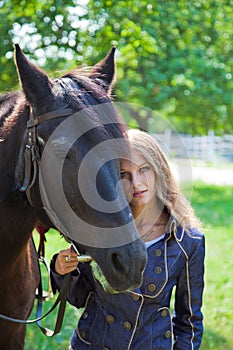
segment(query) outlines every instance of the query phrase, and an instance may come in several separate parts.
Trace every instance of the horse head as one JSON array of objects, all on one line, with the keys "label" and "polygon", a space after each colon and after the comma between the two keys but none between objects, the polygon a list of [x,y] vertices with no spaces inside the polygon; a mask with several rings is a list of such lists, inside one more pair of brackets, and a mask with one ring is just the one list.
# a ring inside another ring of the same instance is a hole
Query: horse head
[{"label": "horse head", "polygon": [[[22,88],[26,98],[30,114],[21,153],[20,166],[22,176],[21,181],[21,190],[29,192],[30,187],[30,200],[39,220],[48,226],[57,228],[66,238],[77,243],[82,251],[91,255],[100,267],[112,288],[118,291],[122,291],[139,286],[142,280],[142,275],[146,262],[146,249],[136,230],[129,205],[126,200],[120,179],[119,160],[124,152],[128,152],[124,124],[119,117],[110,99],[110,94],[115,74],[114,47],[105,58],[91,69],[86,71],[78,69],[69,72],[57,79],[50,79],[47,74],[29,61],[18,46],[16,46],[15,59]],[[30,161],[27,160],[29,154]]]}]

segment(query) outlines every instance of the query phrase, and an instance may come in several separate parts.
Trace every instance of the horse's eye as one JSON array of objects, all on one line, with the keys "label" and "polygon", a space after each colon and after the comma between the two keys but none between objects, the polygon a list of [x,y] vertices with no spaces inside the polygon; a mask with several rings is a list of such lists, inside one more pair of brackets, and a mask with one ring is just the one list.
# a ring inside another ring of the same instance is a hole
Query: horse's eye
[{"label": "horse's eye", "polygon": [[57,157],[61,159],[69,159],[68,153],[69,155],[69,149],[71,148],[72,144],[70,144],[69,139],[65,137],[59,137],[61,138],[54,139],[51,143],[52,148],[55,155]]}]

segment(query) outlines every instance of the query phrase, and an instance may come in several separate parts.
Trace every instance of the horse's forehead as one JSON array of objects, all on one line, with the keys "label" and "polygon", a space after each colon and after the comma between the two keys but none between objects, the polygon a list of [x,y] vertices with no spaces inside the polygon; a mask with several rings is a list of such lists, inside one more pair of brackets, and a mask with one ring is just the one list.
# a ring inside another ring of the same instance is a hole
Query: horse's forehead
[{"label": "horse's forehead", "polygon": [[[56,99],[54,101],[56,104],[58,100],[61,99],[63,100],[67,94],[71,94],[74,89],[74,85],[73,84],[66,85],[68,84],[63,83],[63,79],[59,78],[52,80],[53,84],[52,85],[52,89],[51,91],[54,96],[52,96]],[[77,90],[77,87],[76,88]]]},{"label": "horse's forehead", "polygon": [[79,87],[78,83],[69,77],[61,77],[59,78],[53,79],[54,85],[55,86],[59,89],[68,89],[72,87],[73,88],[74,88],[78,89]]},{"label": "horse's forehead", "polygon": [[54,105],[56,108],[60,105],[61,106],[71,107],[76,110],[80,110],[86,106],[91,106],[100,103],[101,96],[96,93],[97,89],[99,92],[98,86],[93,82],[89,79],[87,79],[83,76],[74,77],[64,77],[58,78],[53,80],[52,92],[54,100]]}]

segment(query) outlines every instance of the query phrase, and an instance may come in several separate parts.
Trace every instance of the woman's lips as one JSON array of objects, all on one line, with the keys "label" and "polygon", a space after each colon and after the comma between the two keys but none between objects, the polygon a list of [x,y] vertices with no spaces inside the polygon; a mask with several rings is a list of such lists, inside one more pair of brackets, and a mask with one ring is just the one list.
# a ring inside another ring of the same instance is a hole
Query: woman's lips
[{"label": "woman's lips", "polygon": [[148,191],[146,190],[141,190],[143,191],[138,191],[133,193],[133,197],[138,197],[136,198],[144,196],[144,194]]}]

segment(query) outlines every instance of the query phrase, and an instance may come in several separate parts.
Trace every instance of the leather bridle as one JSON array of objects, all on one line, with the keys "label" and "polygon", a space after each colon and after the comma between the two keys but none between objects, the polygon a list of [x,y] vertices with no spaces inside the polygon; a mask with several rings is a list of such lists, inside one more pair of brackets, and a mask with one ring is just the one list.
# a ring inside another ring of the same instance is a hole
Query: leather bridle
[{"label": "leather bridle", "polygon": [[39,117],[35,117],[31,106],[30,111],[29,119],[27,123],[27,129],[28,133],[26,143],[24,154],[24,161],[25,165],[24,170],[24,178],[23,183],[20,189],[21,192],[26,192],[27,197],[30,204],[32,205],[31,195],[30,194],[30,190],[34,184],[38,173],[40,157],[39,151],[37,143],[37,129],[36,131],[37,126],[43,123],[48,121],[59,117],[63,117],[72,115],[75,111],[71,108],[55,110],[38,116]]}]

